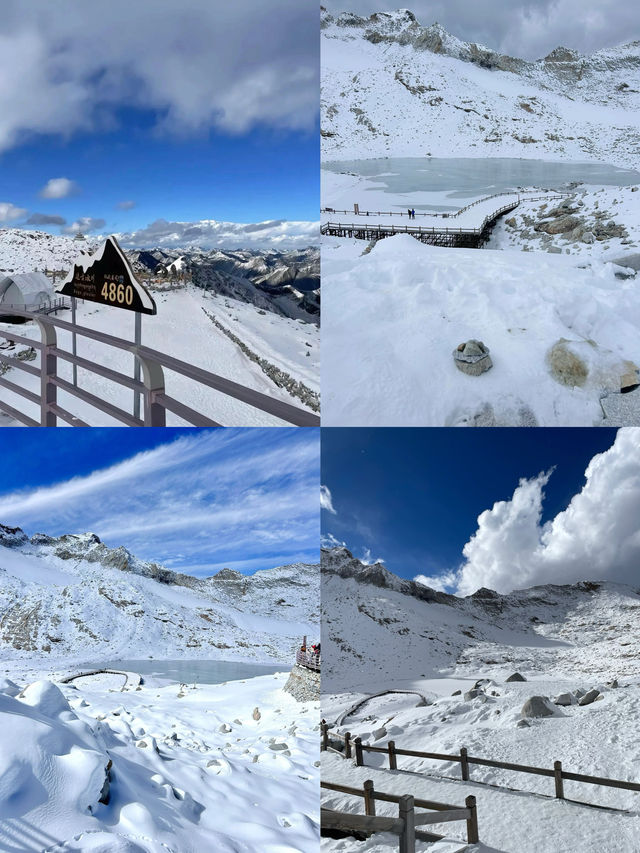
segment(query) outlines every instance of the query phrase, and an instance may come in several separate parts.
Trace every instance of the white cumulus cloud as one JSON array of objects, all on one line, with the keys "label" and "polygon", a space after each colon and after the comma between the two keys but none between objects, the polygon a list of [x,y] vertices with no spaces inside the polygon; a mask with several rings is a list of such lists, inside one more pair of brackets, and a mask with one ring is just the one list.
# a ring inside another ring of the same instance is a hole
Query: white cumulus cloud
[{"label": "white cumulus cloud", "polygon": [[39,194],[42,198],[53,199],[58,199],[67,197],[75,194],[79,192],[79,187],[75,182],[65,177],[50,179],[45,186],[41,189]]},{"label": "white cumulus cloud", "polygon": [[21,218],[26,215],[27,211],[26,209],[18,207],[11,203],[7,202],[0,202],[0,222],[9,222]]},{"label": "white cumulus cloud", "polygon": [[545,524],[541,524],[544,488],[552,472],[527,480],[521,480],[510,501],[500,501],[479,516],[477,531],[462,550],[466,560],[458,573],[457,594],[467,595],[484,586],[502,592],[544,583],[570,583],[582,580],[607,580],[637,585],[640,560],[640,428],[620,429],[611,448],[593,458],[586,469],[584,486],[572,499],[567,508]]},{"label": "white cumulus cloud", "polygon": [[70,234],[74,234],[79,232],[84,233],[89,233],[99,231],[106,225],[106,221],[101,218],[85,217],[81,217],[70,225],[61,229],[62,233]]}]

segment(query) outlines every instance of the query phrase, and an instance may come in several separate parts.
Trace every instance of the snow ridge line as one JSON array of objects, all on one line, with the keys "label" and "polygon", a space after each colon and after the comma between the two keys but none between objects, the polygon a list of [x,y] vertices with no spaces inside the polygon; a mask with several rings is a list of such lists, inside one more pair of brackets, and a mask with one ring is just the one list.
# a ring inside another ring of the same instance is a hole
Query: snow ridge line
[{"label": "snow ridge line", "polygon": [[293,378],[287,373],[254,352],[238,337],[219,322],[215,316],[202,307],[204,313],[218,329],[226,335],[249,359],[257,364],[268,377],[279,387],[283,387],[291,394],[299,399],[312,410],[318,412],[320,408],[320,395],[311,389],[303,383]]}]

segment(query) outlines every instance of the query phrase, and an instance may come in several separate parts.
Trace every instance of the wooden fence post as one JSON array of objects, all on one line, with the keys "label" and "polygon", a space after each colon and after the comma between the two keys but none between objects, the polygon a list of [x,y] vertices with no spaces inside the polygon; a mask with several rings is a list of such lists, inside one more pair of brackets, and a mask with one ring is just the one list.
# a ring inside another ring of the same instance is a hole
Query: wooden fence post
[{"label": "wooden fence post", "polygon": [[395,741],[389,741],[388,746],[389,768],[391,770],[397,770],[397,766],[395,748]]},{"label": "wooden fence post", "polygon": [[363,766],[363,754],[361,738],[357,736],[354,740],[356,757],[356,766]]},{"label": "wooden fence post", "polygon": [[326,751],[328,747],[328,724],[323,720],[321,723],[322,740],[321,743],[321,751]]},{"label": "wooden fence post", "polygon": [[375,816],[376,812],[374,790],[374,784],[372,780],[366,780],[363,785],[364,793],[364,801],[365,813],[366,815]]},{"label": "wooden fence post", "polygon": [[469,765],[467,753],[467,749],[463,747],[460,750],[460,758],[462,781],[469,781]]},{"label": "wooden fence post", "polygon": [[346,732],[344,736],[345,748],[345,758],[352,758],[351,741],[351,736],[350,732]]},{"label": "wooden fence post", "polygon": [[465,804],[470,812],[470,816],[467,820],[467,839],[469,843],[475,843],[479,842],[479,836],[477,818],[476,798],[470,794],[465,800]]},{"label": "wooden fence post", "polygon": [[399,853],[415,853],[415,823],[414,800],[413,796],[409,795],[404,795],[400,797],[399,808],[399,817],[403,822],[404,826],[399,841]]},{"label": "wooden fence post", "polygon": [[563,779],[562,772],[562,765],[561,761],[555,761],[554,764],[555,790],[555,796],[560,799],[564,799]]}]

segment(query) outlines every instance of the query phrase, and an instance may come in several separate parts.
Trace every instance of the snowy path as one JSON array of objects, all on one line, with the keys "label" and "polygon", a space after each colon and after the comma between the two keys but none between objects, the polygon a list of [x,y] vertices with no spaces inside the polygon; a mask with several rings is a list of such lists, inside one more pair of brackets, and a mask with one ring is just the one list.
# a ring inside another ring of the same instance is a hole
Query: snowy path
[{"label": "snowy path", "polygon": [[[553,853],[576,850],[578,845],[582,853],[600,853],[611,848],[611,839],[616,838],[616,849],[630,853],[640,852],[640,814],[616,812],[549,798],[536,794],[493,788],[480,784],[452,781],[411,773],[356,766],[352,762],[331,754],[324,754],[322,761],[322,777],[328,781],[360,788],[366,779],[373,780],[375,789],[397,795],[409,793],[421,798],[461,805],[470,793],[477,799],[479,829],[481,842],[496,853]],[[324,807],[345,811],[361,811],[362,803],[349,796],[323,790],[322,802]],[[466,825],[458,822],[433,826],[433,832],[464,841]],[[357,843],[340,847],[325,841],[323,851],[359,850]],[[394,815],[394,806],[380,802],[375,806],[379,815]],[[416,850],[433,850],[434,846],[425,843]],[[479,850],[487,850],[486,846],[479,846]]]}]

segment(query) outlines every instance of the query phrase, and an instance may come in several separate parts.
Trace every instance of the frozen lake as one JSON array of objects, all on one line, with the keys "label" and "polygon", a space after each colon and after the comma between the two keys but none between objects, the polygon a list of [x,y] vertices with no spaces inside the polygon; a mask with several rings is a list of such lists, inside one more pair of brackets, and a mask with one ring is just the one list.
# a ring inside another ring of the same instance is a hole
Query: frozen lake
[{"label": "frozen lake", "polygon": [[[460,199],[468,199],[500,192],[534,187],[557,190],[566,189],[567,184],[578,181],[593,185],[625,186],[640,183],[640,172],[616,167],[609,164],[556,162],[509,158],[379,158],[381,159],[335,161],[323,163],[323,169],[338,174],[351,174],[363,179],[362,192],[372,191],[398,195],[409,193],[423,192],[440,194],[437,200],[414,206],[423,209],[445,210],[460,208]],[[443,204],[443,200],[452,199],[451,205]]]},{"label": "frozen lake", "polygon": [[99,668],[125,670],[174,682],[183,683],[216,684],[228,681],[244,679],[286,671],[289,667],[284,664],[277,666],[235,661],[205,660],[120,660],[97,664],[88,664],[87,668]]}]

